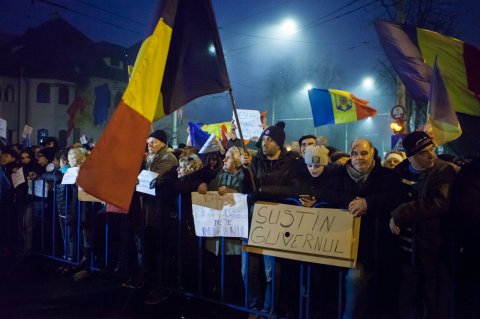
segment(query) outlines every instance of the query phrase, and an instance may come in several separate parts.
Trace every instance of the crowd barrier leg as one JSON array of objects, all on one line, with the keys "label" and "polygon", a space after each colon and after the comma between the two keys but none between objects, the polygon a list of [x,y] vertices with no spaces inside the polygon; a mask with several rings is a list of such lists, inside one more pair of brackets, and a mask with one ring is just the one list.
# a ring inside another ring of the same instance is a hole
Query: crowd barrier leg
[{"label": "crowd barrier leg", "polygon": [[105,264],[105,268],[108,269],[109,263],[109,219],[110,219],[108,214],[109,213],[105,212],[105,252],[104,256]]},{"label": "crowd barrier leg", "polygon": [[303,316],[303,308],[304,288],[304,263],[301,263],[299,269],[299,283],[298,307],[298,318],[302,318]]},{"label": "crowd barrier leg", "polygon": [[45,205],[43,194],[44,196],[45,186],[45,182],[43,181],[42,185],[42,189],[41,206],[41,250],[40,248],[41,253],[44,253],[44,203]]},{"label": "crowd barrier leg", "polygon": [[306,304],[305,310],[306,312],[306,317],[304,318],[309,319],[310,317],[310,308],[311,302],[310,304],[311,296],[311,272],[312,266],[313,265],[309,264],[307,266],[307,271],[306,290],[306,296],[305,294]]},{"label": "crowd barrier leg", "polygon": [[177,200],[178,206],[177,218],[178,218],[177,232],[178,236],[177,245],[177,281],[178,289],[182,290],[182,229],[181,225],[182,219],[182,208],[181,195],[179,195]]},{"label": "crowd barrier leg", "polygon": [[200,237],[198,239],[198,257],[199,261],[198,270],[198,292],[201,297],[203,294],[203,273],[202,275],[203,269],[203,248],[202,250],[203,244],[203,239],[204,238]]},{"label": "crowd barrier leg", "polygon": [[224,301],[225,295],[224,287],[225,273],[225,238],[223,237],[220,238],[221,248],[221,266],[220,289],[220,293],[221,301]]},{"label": "crowd barrier leg", "polygon": [[343,314],[343,298],[344,282],[344,278],[345,276],[343,268],[338,271],[338,302],[337,315],[338,319],[341,319]]},{"label": "crowd barrier leg", "polygon": [[53,185],[54,185],[53,189],[52,208],[52,213],[51,211],[52,217],[52,256],[56,256],[56,251],[55,247],[56,241],[56,224],[55,226],[56,220],[56,180],[54,177],[54,180]]}]

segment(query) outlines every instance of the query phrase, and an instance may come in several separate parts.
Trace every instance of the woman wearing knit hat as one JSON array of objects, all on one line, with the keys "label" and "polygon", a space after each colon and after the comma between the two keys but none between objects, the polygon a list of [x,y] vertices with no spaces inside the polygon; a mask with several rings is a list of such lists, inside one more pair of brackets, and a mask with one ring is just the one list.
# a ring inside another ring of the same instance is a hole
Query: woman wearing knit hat
[{"label": "woman wearing knit hat", "polygon": [[301,174],[299,186],[298,188],[299,194],[298,194],[300,202],[306,207],[312,207],[317,201],[317,199],[321,197],[322,189],[327,184],[325,170],[328,163],[328,150],[325,146],[317,145],[310,145],[305,149],[304,156],[304,160],[306,165],[306,169],[303,174]]},{"label": "woman wearing knit hat", "polygon": [[385,156],[385,159],[383,163],[383,166],[389,169],[393,169],[399,164],[406,158],[405,153],[395,150],[391,150],[393,151],[389,151]]}]

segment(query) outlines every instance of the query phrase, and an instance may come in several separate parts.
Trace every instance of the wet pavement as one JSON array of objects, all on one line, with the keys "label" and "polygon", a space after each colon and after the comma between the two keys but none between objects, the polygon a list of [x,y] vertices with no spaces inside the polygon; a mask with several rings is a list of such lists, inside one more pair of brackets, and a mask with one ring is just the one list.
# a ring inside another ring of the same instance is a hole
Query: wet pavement
[{"label": "wet pavement", "polygon": [[55,272],[62,264],[58,262],[41,256],[17,257],[13,254],[1,254],[0,259],[0,318],[137,318],[173,318],[198,319],[202,318],[223,319],[236,319],[247,318],[247,314],[233,309],[208,302],[171,293],[166,300],[154,305],[146,305],[144,301],[147,293],[145,289],[133,289],[122,287],[120,278],[114,275],[95,271],[91,277],[82,282],[74,282],[71,275],[62,275]]}]

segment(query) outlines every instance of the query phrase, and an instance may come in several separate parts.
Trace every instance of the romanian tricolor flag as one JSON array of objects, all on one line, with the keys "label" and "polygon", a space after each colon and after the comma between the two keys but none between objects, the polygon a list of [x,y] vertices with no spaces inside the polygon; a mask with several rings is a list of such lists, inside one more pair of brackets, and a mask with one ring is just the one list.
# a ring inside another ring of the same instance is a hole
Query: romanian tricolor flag
[{"label": "romanian tricolor flag", "polygon": [[458,138],[462,133],[461,127],[456,114],[450,101],[445,84],[443,80],[442,73],[437,64],[435,64],[433,71],[431,82],[431,89],[429,103],[430,101],[431,114],[429,114],[429,120],[432,130],[434,141],[437,146],[440,146]]},{"label": "romanian tricolor flag", "polygon": [[308,93],[311,105],[314,123],[315,128],[316,127],[329,124],[337,124],[357,121],[371,116],[375,116],[377,112],[375,109],[367,105],[369,101],[360,99],[349,92],[331,89],[310,89]]},{"label": "romanian tricolor flag", "polygon": [[152,33],[143,43],[138,54],[130,81],[121,101],[99,140],[79,172],[77,183],[89,193],[128,212],[145,149],[145,144],[153,122],[174,111],[195,98],[205,95],[223,92],[231,88],[212,6],[210,0],[166,0],[161,3],[158,22]]},{"label": "romanian tricolor flag", "polygon": [[455,111],[471,115],[480,116],[480,49],[462,41],[428,30],[376,20],[375,25],[377,33],[388,57],[400,78],[414,99],[427,101],[429,97],[431,77],[436,55],[438,65],[442,72],[444,82]]}]

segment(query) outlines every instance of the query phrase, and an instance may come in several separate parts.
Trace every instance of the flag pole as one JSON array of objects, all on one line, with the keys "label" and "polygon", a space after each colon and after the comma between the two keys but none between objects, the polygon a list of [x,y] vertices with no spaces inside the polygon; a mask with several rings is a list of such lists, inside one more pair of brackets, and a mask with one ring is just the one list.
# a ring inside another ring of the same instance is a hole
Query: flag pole
[{"label": "flag pole", "polygon": [[[238,116],[236,104],[235,100],[233,96],[233,91],[231,87],[229,90],[230,99],[231,101],[234,114],[236,123],[238,130],[242,146],[244,153],[248,152],[247,151],[244,142],[243,135],[240,123]],[[253,190],[256,190],[256,187],[252,170],[251,169],[250,165],[249,164],[248,169],[251,183],[252,183]]]}]

